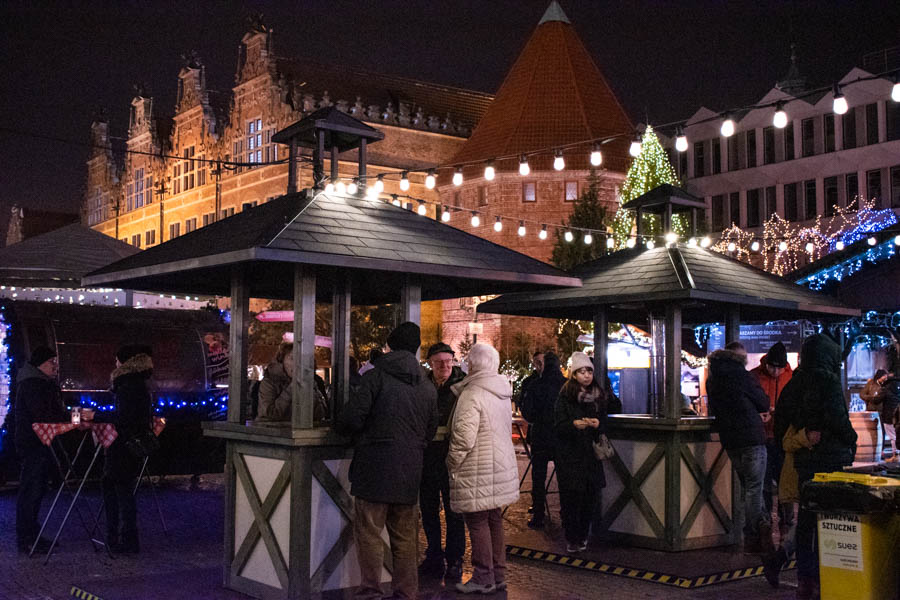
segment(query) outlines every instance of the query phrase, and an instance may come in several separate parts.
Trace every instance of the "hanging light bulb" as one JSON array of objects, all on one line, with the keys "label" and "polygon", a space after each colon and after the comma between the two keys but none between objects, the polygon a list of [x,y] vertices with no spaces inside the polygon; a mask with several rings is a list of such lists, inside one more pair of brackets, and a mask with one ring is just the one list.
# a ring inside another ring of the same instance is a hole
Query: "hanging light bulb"
[{"label": "hanging light bulb", "polygon": [[337,194],[344,195],[346,192],[346,186],[344,182],[339,180],[335,185],[335,190]]},{"label": "hanging light bulb", "polygon": [[593,236],[589,233],[585,233],[583,239],[584,244],[587,245],[591,245],[593,241]]},{"label": "hanging light bulb", "polygon": [[519,167],[519,174],[522,176],[528,176],[530,173],[530,167],[528,163],[526,155],[522,154],[520,158]]},{"label": "hanging light bulb", "polygon": [[678,240],[678,235],[674,232],[670,232],[665,235],[665,239],[667,243],[672,244],[676,243]]},{"label": "hanging light bulb", "polygon": [[615,240],[612,236],[608,236],[606,240],[606,247],[609,249],[613,249],[615,244]]},{"label": "hanging light bulb", "polygon": [[330,194],[334,193],[335,189],[334,183],[330,182],[325,186],[325,190],[324,190],[326,194]]},{"label": "hanging light bulb", "polygon": [[564,238],[566,242],[570,243],[573,241],[574,237],[573,233],[571,231],[567,230],[564,234]]},{"label": "hanging light bulb", "polygon": [[428,190],[434,189],[436,182],[435,173],[434,169],[430,169],[427,174],[425,180],[425,185]]},{"label": "hanging light bulb", "polygon": [[442,210],[441,217],[441,221],[447,223],[445,222],[449,222],[451,217],[451,213],[449,207],[445,206],[444,206]]},{"label": "hanging light bulb", "polygon": [[892,88],[891,97],[892,101],[896,102],[900,102],[900,76],[895,76],[895,82]]},{"label": "hanging light bulb", "polygon": [[374,200],[378,198],[378,193],[375,185],[367,187],[365,192],[366,198],[370,200]]},{"label": "hanging light bulb", "polygon": [[374,184],[375,191],[379,194],[384,191],[384,174],[379,174]]},{"label": "hanging light bulb", "polygon": [[524,221],[520,221],[517,231],[517,233],[520,237],[524,237],[527,233]]},{"label": "hanging light bulb", "polygon": [[845,245],[844,242],[839,240],[837,242],[835,246],[836,248],[836,250],[840,251],[844,249]]},{"label": "hanging light bulb", "polygon": [[784,105],[781,101],[776,104],[775,111],[773,117],[773,125],[777,128],[781,129],[785,128],[788,122],[788,118],[786,113],[784,109]]},{"label": "hanging light bulb", "polygon": [[408,191],[410,188],[410,182],[408,172],[405,171],[401,173],[401,177],[399,182],[399,186],[402,191]]},{"label": "hanging light bulb", "polygon": [[544,240],[546,240],[548,236],[547,227],[546,225],[543,225],[538,235],[539,239]]},{"label": "hanging light bulb", "polygon": [[682,127],[679,127],[676,132],[676,136],[675,147],[678,152],[684,152],[688,150],[688,141],[686,136]]},{"label": "hanging light bulb", "polygon": [[472,227],[479,227],[480,225],[480,218],[477,212],[473,210],[472,215],[470,222]]},{"label": "hanging light bulb", "polygon": [[872,236],[867,239],[868,246],[875,246],[877,242],[876,238],[873,236]]},{"label": "hanging light bulb", "polygon": [[458,186],[462,185],[463,181],[463,171],[462,167],[457,167],[457,168],[453,176],[452,181],[453,185],[458,187]]},{"label": "hanging light bulb", "polygon": [[553,164],[553,168],[557,171],[562,171],[565,167],[565,161],[563,155],[562,150],[557,150],[555,156]]},{"label": "hanging light bulb", "polygon": [[751,244],[751,251],[755,252],[759,251],[760,246],[759,242],[754,240]]},{"label": "hanging light bulb", "polygon": [[591,165],[597,167],[602,164],[602,155],[599,143],[594,143],[590,156],[590,161]]},{"label": "hanging light bulb", "polygon": [[780,249],[778,250],[783,252],[786,251],[788,246],[786,242],[785,241],[781,241],[778,247]]},{"label": "hanging light bulb", "polygon": [[833,89],[833,111],[835,114],[842,115],[848,111],[848,104],[846,99],[842,92],[841,92],[839,84],[835,83]]},{"label": "hanging light bulb", "polygon": [[900,246],[900,235],[896,235],[898,236],[895,236],[894,240],[893,240],[895,245]]},{"label": "hanging light bulb", "polygon": [[632,157],[636,157],[640,155],[642,148],[642,144],[640,136],[637,132],[634,138],[631,143],[629,150],[629,152]]},{"label": "hanging light bulb", "polygon": [[651,250],[655,248],[655,243],[652,239],[648,239],[650,240],[647,240],[645,245],[648,250]]},{"label": "hanging light bulb", "polygon": [[427,212],[427,207],[425,202],[421,200],[420,199],[417,209],[417,213],[421,216],[426,216]]},{"label": "hanging light bulb", "polygon": [[805,248],[806,252],[812,254],[815,248],[813,243],[812,242],[808,242],[805,246]]},{"label": "hanging light bulb", "polygon": [[720,131],[722,136],[727,138],[732,136],[735,132],[735,124],[730,114],[726,114],[722,123]]},{"label": "hanging light bulb", "polygon": [[503,228],[502,219],[498,216],[495,221],[493,228],[495,232],[501,232]]},{"label": "hanging light bulb", "polygon": [[492,181],[495,177],[495,169],[493,161],[488,161],[485,167],[484,174],[484,179],[488,181]]},{"label": "hanging light bulb", "polygon": [[728,252],[734,252],[736,249],[736,245],[734,242],[730,242],[727,244],[727,248]]},{"label": "hanging light bulb", "polygon": [[626,245],[628,249],[634,248],[636,244],[635,238],[628,238]]},{"label": "hanging light bulb", "polygon": [[349,195],[353,195],[357,194],[359,188],[357,182],[354,180],[348,184],[347,188],[347,192]]},{"label": "hanging light bulb", "polygon": [[691,237],[688,241],[688,246],[692,248],[696,247],[698,242],[697,241],[696,237]]},{"label": "hanging light bulb", "polygon": [[401,202],[398,197],[397,195],[391,195],[392,199],[391,203],[395,206],[399,207],[401,206]]},{"label": "hanging light bulb", "polygon": [[700,242],[701,247],[706,248],[708,248],[711,244],[711,240],[707,235],[705,238],[704,236]]}]

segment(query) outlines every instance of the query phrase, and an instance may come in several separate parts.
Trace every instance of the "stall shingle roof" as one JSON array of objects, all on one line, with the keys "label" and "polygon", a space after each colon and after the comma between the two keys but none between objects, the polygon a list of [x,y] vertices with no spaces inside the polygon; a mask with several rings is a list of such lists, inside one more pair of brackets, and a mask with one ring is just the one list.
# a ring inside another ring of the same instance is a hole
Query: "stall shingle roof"
[{"label": "stall shingle roof", "polygon": [[[321,193],[314,197],[306,191],[287,195],[205,227],[98,270],[85,277],[85,284],[126,286],[161,291],[229,294],[229,266],[238,263],[253,264],[251,295],[266,298],[291,297],[293,264],[304,264],[316,266],[323,282],[341,270],[351,270],[354,301],[361,304],[391,301],[407,273],[421,279],[423,300],[581,284],[579,280],[545,263],[383,201]],[[320,293],[324,299],[330,289],[323,283]]]},{"label": "stall shingle roof", "polygon": [[0,280],[6,285],[53,287],[80,287],[82,276],[117,260],[139,253],[140,249],[76,223],[22,241],[4,248],[0,248]]},{"label": "stall shingle roof", "polygon": [[583,280],[581,288],[549,290],[527,294],[508,294],[479,306],[479,312],[591,319],[596,306],[606,306],[613,315],[632,317],[646,313],[647,307],[677,301],[685,307],[685,322],[708,322],[721,318],[717,308],[727,304],[740,304],[746,321],[753,318],[767,319],[787,318],[805,314],[857,315],[858,311],[846,307],[828,296],[817,293],[724,255],[700,248],[680,245],[671,248],[637,249],[620,251],[575,268],[570,273]]}]

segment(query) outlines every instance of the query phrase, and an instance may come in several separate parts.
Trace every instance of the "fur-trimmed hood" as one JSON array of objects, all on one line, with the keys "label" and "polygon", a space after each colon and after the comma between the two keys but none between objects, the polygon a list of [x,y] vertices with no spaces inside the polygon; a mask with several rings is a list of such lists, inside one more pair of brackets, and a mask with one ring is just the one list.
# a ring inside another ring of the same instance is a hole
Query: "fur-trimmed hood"
[{"label": "fur-trimmed hood", "polygon": [[129,375],[138,374],[148,378],[152,375],[153,365],[151,357],[142,353],[134,356],[118,367],[111,373],[110,379],[113,384],[118,378]]},{"label": "fur-trimmed hood", "polygon": [[727,349],[719,349],[711,353],[708,357],[709,361],[731,361],[739,363],[746,366],[747,358],[745,354],[740,353]]}]

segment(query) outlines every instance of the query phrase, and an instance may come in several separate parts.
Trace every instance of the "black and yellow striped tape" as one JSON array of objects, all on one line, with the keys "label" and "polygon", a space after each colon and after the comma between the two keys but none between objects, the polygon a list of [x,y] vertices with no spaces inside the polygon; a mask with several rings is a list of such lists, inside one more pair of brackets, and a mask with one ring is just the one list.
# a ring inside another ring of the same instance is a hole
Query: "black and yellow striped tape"
[{"label": "black and yellow striped tape", "polygon": [[101,598],[93,594],[81,589],[76,586],[72,586],[70,592],[70,596],[77,598],[81,600],[102,600]]},{"label": "black and yellow striped tape", "polygon": [[[751,567],[694,577],[685,577],[604,563],[580,557],[554,553],[509,545],[507,549],[507,555],[555,564],[655,583],[682,588],[694,588],[706,586],[759,576],[763,574],[763,566]],[[795,568],[795,561],[791,561],[785,568],[790,569]]]}]

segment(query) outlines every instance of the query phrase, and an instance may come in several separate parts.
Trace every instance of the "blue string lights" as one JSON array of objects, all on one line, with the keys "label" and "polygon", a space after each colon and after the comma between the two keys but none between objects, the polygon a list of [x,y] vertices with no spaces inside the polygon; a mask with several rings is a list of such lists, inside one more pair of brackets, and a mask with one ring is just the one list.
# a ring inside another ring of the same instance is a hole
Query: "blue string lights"
[{"label": "blue string lights", "polygon": [[[892,258],[897,254],[900,246],[900,235],[893,238],[874,245],[868,245],[865,250],[833,265],[824,268],[817,272],[796,281],[797,284],[806,285],[813,290],[821,290],[831,281],[839,282],[844,278],[854,274],[868,264],[876,264]],[[871,241],[876,238],[867,238]],[[862,239],[862,235],[856,239]]]},{"label": "blue string lights", "polygon": [[9,351],[9,337],[10,327],[4,316],[5,307],[0,305],[0,426],[2,426],[8,413],[10,398],[10,371],[12,360]]}]

